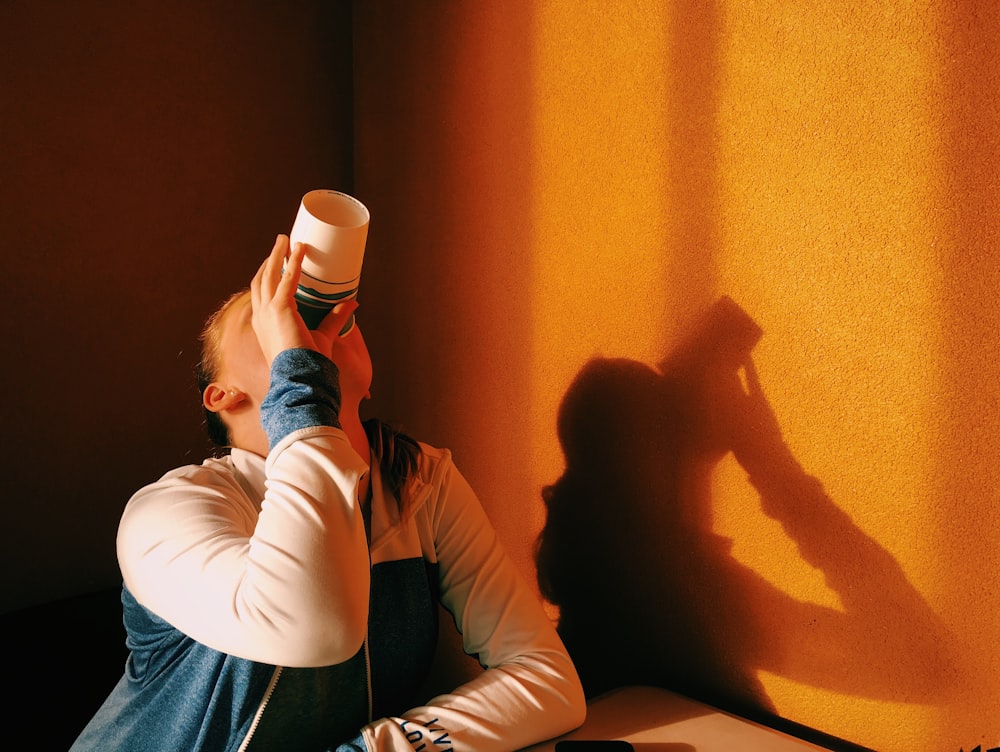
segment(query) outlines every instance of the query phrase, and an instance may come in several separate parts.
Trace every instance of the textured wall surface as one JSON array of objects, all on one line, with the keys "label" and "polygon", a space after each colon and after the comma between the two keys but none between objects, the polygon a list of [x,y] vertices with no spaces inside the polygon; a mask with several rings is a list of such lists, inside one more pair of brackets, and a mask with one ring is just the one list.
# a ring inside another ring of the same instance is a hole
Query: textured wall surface
[{"label": "textured wall surface", "polygon": [[1000,630],[997,360],[1000,339],[998,243],[999,11],[988,2],[527,2],[501,4],[364,2],[355,11],[356,193],[373,210],[361,314],[377,366],[373,408],[424,438],[452,448],[528,578],[536,579],[535,538],[545,532],[537,571],[590,689],[625,680],[667,683],[746,712],[767,712],[877,750],[952,750],[1000,744]]}]

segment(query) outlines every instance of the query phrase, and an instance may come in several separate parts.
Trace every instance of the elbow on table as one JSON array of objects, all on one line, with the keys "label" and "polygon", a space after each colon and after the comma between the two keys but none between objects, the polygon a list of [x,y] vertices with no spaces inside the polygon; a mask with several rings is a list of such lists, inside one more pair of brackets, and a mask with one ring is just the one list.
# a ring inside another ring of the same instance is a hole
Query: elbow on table
[{"label": "elbow on table", "polygon": [[546,661],[548,665],[546,673],[555,679],[550,685],[550,703],[546,710],[546,716],[550,718],[553,725],[549,730],[552,736],[557,736],[574,730],[582,725],[586,719],[587,709],[586,697],[576,669],[569,657],[563,650],[551,657]]},{"label": "elbow on table", "polygon": [[567,721],[568,727],[563,733],[573,730],[583,725],[584,721],[586,720],[587,706],[585,695],[579,678],[574,670],[568,681],[570,686],[567,692]]}]

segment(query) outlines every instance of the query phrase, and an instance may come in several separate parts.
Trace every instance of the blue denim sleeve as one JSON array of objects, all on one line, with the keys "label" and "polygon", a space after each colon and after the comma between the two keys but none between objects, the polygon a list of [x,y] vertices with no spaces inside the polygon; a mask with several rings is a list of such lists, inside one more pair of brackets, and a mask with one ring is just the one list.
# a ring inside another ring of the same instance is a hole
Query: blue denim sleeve
[{"label": "blue denim sleeve", "polygon": [[368,752],[367,746],[364,741],[360,733],[353,739],[339,745],[333,750],[330,752]]},{"label": "blue denim sleeve", "polygon": [[261,406],[261,421],[272,449],[287,435],[299,429],[317,426],[327,426],[340,427],[339,416],[341,401],[338,369],[330,359],[310,349],[301,348],[286,350],[278,354],[272,361],[269,390]]}]

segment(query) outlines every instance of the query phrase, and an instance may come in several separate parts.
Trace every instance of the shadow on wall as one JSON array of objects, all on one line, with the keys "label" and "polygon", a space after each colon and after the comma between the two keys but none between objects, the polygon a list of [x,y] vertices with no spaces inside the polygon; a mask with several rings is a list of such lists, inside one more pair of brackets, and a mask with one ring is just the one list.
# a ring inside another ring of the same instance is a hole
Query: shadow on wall
[{"label": "shadow on wall", "polygon": [[[756,674],[761,670],[841,693],[901,702],[934,703],[940,699],[943,678],[948,676],[950,636],[886,550],[856,527],[797,462],[782,439],[779,424],[759,385],[749,353],[763,332],[732,300],[724,297],[714,305],[691,337],[656,369],[625,359],[595,359],[586,364],[570,387],[559,410],[558,431],[566,463],[565,473],[544,492],[548,517],[536,550],[541,592],[560,609],[559,631],[578,666],[588,697],[627,683],[663,686],[749,717],[772,716],[775,710]],[[735,559],[730,552],[733,542],[712,532],[711,473],[730,450],[749,476],[765,513],[779,521],[807,562],[821,571],[842,602],[842,611],[796,600]]]}]

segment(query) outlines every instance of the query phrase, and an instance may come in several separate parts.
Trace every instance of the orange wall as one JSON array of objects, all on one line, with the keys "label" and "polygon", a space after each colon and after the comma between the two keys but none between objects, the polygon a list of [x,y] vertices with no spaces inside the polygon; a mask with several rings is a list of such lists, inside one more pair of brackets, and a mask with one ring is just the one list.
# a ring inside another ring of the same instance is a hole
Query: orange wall
[{"label": "orange wall", "polygon": [[[356,194],[373,210],[360,314],[377,364],[373,409],[454,452],[528,578],[535,579],[534,542],[545,526],[553,609],[592,686],[617,679],[671,682],[746,712],[765,711],[881,751],[1000,745],[998,530],[998,264],[998,9],[988,2],[892,3],[570,2],[521,0],[502,4],[366,2],[355,7]],[[730,296],[763,332],[752,354],[761,393],[723,352],[683,344],[698,331],[719,343],[742,332],[727,319],[704,328],[703,318],[722,296]],[[548,518],[541,489],[560,480]],[[631,645],[630,661],[608,661]]]}]

